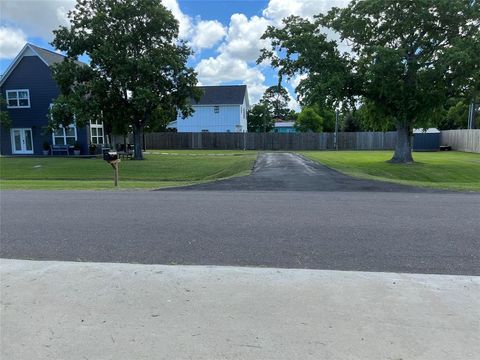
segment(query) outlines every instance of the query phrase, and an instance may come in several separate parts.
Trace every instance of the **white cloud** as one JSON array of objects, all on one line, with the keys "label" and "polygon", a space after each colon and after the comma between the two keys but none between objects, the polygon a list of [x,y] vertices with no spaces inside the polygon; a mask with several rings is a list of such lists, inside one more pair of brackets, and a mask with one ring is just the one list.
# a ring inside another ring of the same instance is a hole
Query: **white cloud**
[{"label": "white cloud", "polygon": [[249,98],[250,104],[251,106],[259,102],[259,101],[262,97],[264,93],[267,88],[267,86],[262,83],[252,82],[245,81],[244,84],[246,84],[248,89]]},{"label": "white cloud", "polygon": [[195,27],[194,33],[191,42],[192,48],[199,50],[206,48],[211,48],[226,36],[226,31],[223,25],[219,21],[213,20],[208,21],[200,21]]},{"label": "white cloud", "polygon": [[214,58],[202,59],[196,67],[199,79],[202,83],[207,85],[216,84],[224,82],[230,82],[238,80],[240,81],[259,82],[263,82],[265,78],[261,71],[254,67],[249,67],[247,63],[240,59],[233,58],[225,54],[222,54]]},{"label": "white cloud", "polygon": [[299,84],[300,84],[301,80],[303,80],[307,78],[307,75],[305,74],[297,74],[291,79],[287,82],[292,86],[292,88],[294,91]]},{"label": "white cloud", "polygon": [[267,7],[263,12],[264,17],[273,20],[276,24],[280,23],[282,19],[291,15],[295,15],[303,17],[311,18],[315,15],[326,12],[333,7],[345,7],[351,0],[270,0]]},{"label": "white cloud", "polygon": [[10,59],[15,57],[27,41],[26,36],[21,29],[10,28],[1,26],[0,29],[0,59]]},{"label": "white cloud", "polygon": [[179,22],[179,37],[184,40],[189,39],[191,35],[193,30],[193,23],[191,18],[183,13],[180,8],[178,4],[177,0],[162,0],[162,4],[171,11],[174,16]]},{"label": "white cloud", "polygon": [[40,37],[49,41],[53,39],[53,35],[52,31],[62,25],[68,25],[66,13],[70,10],[74,8],[75,0],[25,0],[21,1],[15,0],[1,0],[1,13],[2,23],[14,23],[24,31],[27,36]]},{"label": "white cloud", "polygon": [[255,61],[258,57],[262,48],[269,46],[269,41],[260,39],[270,22],[266,19],[262,17],[254,16],[249,19],[243,14],[232,14],[226,41],[219,48],[220,52],[225,53],[232,57],[248,61]]},{"label": "white cloud", "polygon": [[[347,6],[351,0],[270,0],[266,9],[263,10],[263,16],[270,20],[275,26],[281,26],[282,19],[291,15],[312,19],[314,15],[323,14],[327,13],[332,7],[337,7],[341,8]],[[328,39],[336,41],[339,45],[339,49],[342,51],[350,52],[351,48],[345,41],[340,43],[340,36],[335,32],[328,29],[324,29],[324,33],[326,34]]]},{"label": "white cloud", "polygon": [[288,103],[288,108],[293,110],[297,112],[299,112],[301,107],[300,106],[299,102],[296,100],[295,96],[290,93],[290,91],[288,91],[289,100]]}]

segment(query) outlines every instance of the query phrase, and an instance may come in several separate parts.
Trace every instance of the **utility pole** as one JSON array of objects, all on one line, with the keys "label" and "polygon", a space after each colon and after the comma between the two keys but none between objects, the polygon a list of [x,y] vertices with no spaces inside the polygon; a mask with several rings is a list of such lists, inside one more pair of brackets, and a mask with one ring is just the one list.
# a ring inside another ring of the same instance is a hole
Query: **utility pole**
[{"label": "utility pole", "polygon": [[467,128],[470,129],[475,129],[476,127],[476,117],[478,110],[478,106],[480,105],[476,102],[476,98],[475,97],[469,107],[468,116],[468,123]]},{"label": "utility pole", "polygon": [[336,151],[338,151],[338,121],[339,115],[338,108],[335,113],[335,127],[334,142],[334,146]]}]

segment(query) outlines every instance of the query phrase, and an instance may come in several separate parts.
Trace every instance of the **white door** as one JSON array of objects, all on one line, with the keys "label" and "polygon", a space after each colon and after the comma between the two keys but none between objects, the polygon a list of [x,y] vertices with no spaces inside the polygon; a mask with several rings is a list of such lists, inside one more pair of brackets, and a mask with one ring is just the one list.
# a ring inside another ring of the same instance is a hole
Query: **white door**
[{"label": "white door", "polygon": [[33,147],[32,130],[29,128],[11,128],[12,154],[33,154]]}]

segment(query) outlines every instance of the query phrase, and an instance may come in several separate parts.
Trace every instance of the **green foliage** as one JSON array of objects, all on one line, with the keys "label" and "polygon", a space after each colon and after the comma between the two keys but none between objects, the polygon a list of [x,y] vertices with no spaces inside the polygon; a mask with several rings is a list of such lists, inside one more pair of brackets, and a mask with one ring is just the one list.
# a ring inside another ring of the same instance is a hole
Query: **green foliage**
[{"label": "green foliage", "polygon": [[438,122],[438,127],[440,130],[459,129],[463,129],[467,128],[468,118],[469,105],[462,101],[455,101],[455,99],[451,99],[448,103],[442,115],[442,119]]},{"label": "green foliage", "polygon": [[323,119],[323,123],[322,127],[324,132],[334,132],[335,130],[336,115],[334,110],[326,106],[322,106],[318,104],[316,104],[312,106],[316,113],[320,115]]},{"label": "green foliage", "polygon": [[298,116],[299,113],[296,113],[294,110],[290,110],[287,115],[285,119],[287,121],[291,121],[295,122],[297,120]]},{"label": "green foliage", "polygon": [[269,132],[274,129],[275,124],[268,107],[266,104],[261,103],[253,106],[249,111],[247,115],[247,124],[248,132]]},{"label": "green foliage", "polygon": [[163,132],[167,131],[168,124],[177,118],[177,112],[175,108],[164,108],[158,107],[152,114],[151,120],[147,130],[149,132]]},{"label": "green foliage", "polygon": [[297,120],[294,125],[298,132],[315,132],[317,133],[322,131],[323,122],[323,118],[316,112],[314,108],[310,107],[304,107],[298,116]]},{"label": "green foliage", "polygon": [[344,99],[346,90],[351,91],[355,82],[348,56],[340,54],[335,42],[327,40],[326,35],[322,33],[317,21],[311,21],[295,16],[291,16],[283,20],[283,28],[269,26],[261,39],[271,39],[272,48],[263,49],[257,63],[268,59],[274,68],[278,68],[279,78],[290,78],[299,74],[307,74],[306,78],[301,80],[296,90],[300,95],[302,105],[309,105],[320,103],[334,108],[339,99]]},{"label": "green foliage", "polygon": [[[55,38],[51,44],[67,54],[67,60],[53,67],[53,75],[59,86],[64,97],[55,101],[75,114],[77,125],[84,125],[90,120],[102,120],[107,130],[116,130],[123,133],[131,126],[136,134],[136,158],[142,158],[139,143],[143,129],[147,126],[154,128],[160,119],[164,120],[161,114],[172,113],[175,108],[185,117],[189,116],[193,110],[189,103],[191,97],[198,99],[200,95],[195,86],[197,82],[196,74],[192,68],[185,66],[192,52],[185,42],[178,40],[178,22],[169,10],[164,7],[159,0],[131,0],[127,1],[107,0],[77,0],[75,10],[69,13],[70,27],[62,26],[54,32]],[[81,65],[75,60],[82,55],[87,55],[90,59],[90,66]],[[52,113],[54,122],[61,125],[66,118]],[[59,115],[65,115],[65,110]]]},{"label": "green foliage", "polygon": [[356,116],[352,111],[347,113],[344,117],[343,122],[342,131],[347,132],[356,132],[361,131],[363,130],[361,124],[360,117]]},{"label": "green foliage", "polygon": [[6,108],[6,100],[2,97],[4,96],[0,95],[0,127],[9,128],[11,127],[11,120],[8,113],[5,108]]},{"label": "green foliage", "polygon": [[260,103],[265,105],[268,109],[271,118],[285,120],[288,115],[290,111],[288,107],[289,97],[287,90],[283,87],[279,85],[275,86],[271,86],[265,90]]},{"label": "green foliage", "polygon": [[[75,118],[74,114],[75,106],[71,102],[71,98],[62,94],[60,94],[55,100],[49,110],[47,114],[48,122],[46,128],[44,129],[46,133],[52,133],[57,129],[61,127],[67,128],[68,126],[72,124]],[[83,122],[77,123],[77,125],[83,125]]]},{"label": "green foliage", "polygon": [[[316,15],[312,21],[292,16],[284,19],[282,28],[269,27],[262,38],[271,40],[273,49],[263,49],[258,62],[268,59],[278,69],[279,75],[289,78],[299,74],[307,74],[296,89],[304,104],[326,104],[332,107],[340,105],[354,107],[359,101],[366,106],[370,126],[396,127],[402,140],[397,145],[395,157],[400,161],[411,161],[408,136],[414,127],[427,127],[440,120],[443,106],[448,98],[456,96],[472,99],[480,90],[480,2],[461,0],[412,0],[406,1],[354,0],[344,9],[333,8],[327,15]],[[351,45],[352,53],[341,53],[336,42],[327,40],[324,29],[330,29],[340,34],[341,39]]]}]

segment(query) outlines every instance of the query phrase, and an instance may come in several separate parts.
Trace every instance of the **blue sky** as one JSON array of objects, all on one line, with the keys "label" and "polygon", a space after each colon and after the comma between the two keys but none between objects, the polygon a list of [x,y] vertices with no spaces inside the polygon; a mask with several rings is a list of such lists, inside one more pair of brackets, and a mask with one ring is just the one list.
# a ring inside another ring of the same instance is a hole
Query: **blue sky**
[{"label": "blue sky", "polygon": [[[258,57],[260,49],[269,45],[267,41],[259,40],[268,25],[278,26],[283,18],[292,14],[307,17],[329,10],[333,6],[344,6],[348,0],[162,0],[163,4],[169,9],[180,22],[180,37],[189,42],[195,53],[189,63],[197,71],[200,84],[205,85],[234,84],[247,84],[249,91],[251,103],[256,103],[267,87],[276,83],[276,72],[267,65],[256,65],[255,61]],[[27,41],[43,47],[51,49],[49,43],[52,39],[52,30],[61,25],[67,25],[66,12],[74,7],[75,0],[0,0],[0,74],[4,71],[14,57]],[[297,77],[284,84],[291,94],[291,108],[298,108],[294,89],[301,78]]]}]

